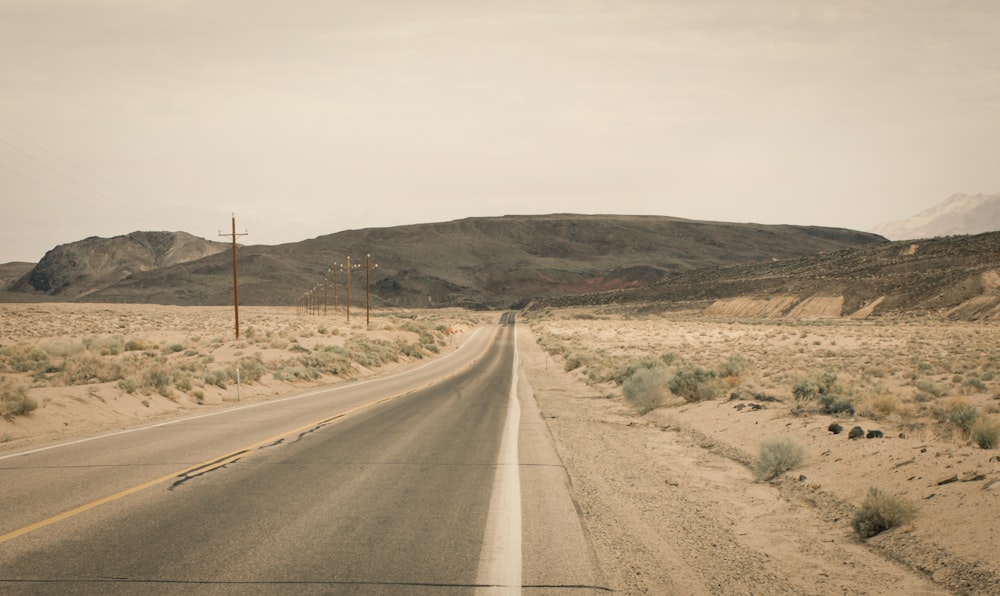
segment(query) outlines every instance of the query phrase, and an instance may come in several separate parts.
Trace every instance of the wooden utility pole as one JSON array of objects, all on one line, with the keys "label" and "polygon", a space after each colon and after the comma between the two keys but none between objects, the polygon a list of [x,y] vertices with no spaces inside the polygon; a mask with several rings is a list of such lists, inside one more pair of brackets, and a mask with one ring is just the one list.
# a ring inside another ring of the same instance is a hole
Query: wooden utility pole
[{"label": "wooden utility pole", "polygon": [[350,322],[351,293],[351,258],[349,255],[347,258],[346,293],[346,318],[348,325]]},{"label": "wooden utility pole", "polygon": [[369,264],[371,253],[367,253],[365,260],[365,279],[366,287],[365,285],[366,307],[366,330],[370,325],[370,305],[369,282],[369,273],[370,271]]},{"label": "wooden utility pole", "polygon": [[331,269],[333,278],[333,299],[334,313],[339,312],[338,296],[337,285],[337,273],[336,264],[334,264],[334,268]]},{"label": "wooden utility pole", "polygon": [[239,302],[238,293],[237,253],[237,237],[248,235],[248,232],[240,233],[236,232],[235,214],[232,215],[232,229],[231,233],[225,234],[220,231],[218,236],[229,236],[232,240],[232,253],[234,288],[234,302],[235,324],[235,338],[240,339],[239,311],[238,306]]},{"label": "wooden utility pole", "polygon": [[[371,253],[367,253],[365,261],[365,280],[366,288],[365,286],[366,304],[366,328],[370,326],[370,270],[371,267],[370,262]],[[379,264],[375,264],[374,267],[377,268]]]},{"label": "wooden utility pole", "polygon": [[338,271],[344,270],[343,264],[334,262],[331,267],[330,270],[332,277],[333,299],[334,313],[339,312],[339,304],[337,284]]}]

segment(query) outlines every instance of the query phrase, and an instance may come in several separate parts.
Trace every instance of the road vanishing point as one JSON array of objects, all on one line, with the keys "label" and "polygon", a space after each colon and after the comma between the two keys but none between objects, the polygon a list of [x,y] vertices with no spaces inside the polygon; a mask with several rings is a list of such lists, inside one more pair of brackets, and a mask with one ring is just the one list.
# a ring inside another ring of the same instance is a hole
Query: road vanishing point
[{"label": "road vanishing point", "polygon": [[564,594],[608,594],[569,490],[569,483],[520,362],[515,315],[507,313],[494,326],[481,327],[457,349],[405,372],[311,390],[288,398],[250,404],[0,456],[0,594]]}]

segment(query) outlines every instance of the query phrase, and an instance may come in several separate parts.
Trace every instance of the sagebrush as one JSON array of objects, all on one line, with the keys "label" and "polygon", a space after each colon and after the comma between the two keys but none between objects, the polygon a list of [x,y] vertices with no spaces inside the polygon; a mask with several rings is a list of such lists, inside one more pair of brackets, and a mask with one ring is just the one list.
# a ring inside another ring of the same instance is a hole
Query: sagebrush
[{"label": "sagebrush", "polygon": [[8,381],[0,382],[0,417],[6,418],[10,418],[14,416],[25,415],[29,413],[37,408],[37,402],[29,395],[26,387],[22,385],[13,383]]},{"label": "sagebrush", "polygon": [[666,368],[657,366],[652,368],[642,368],[635,370],[629,378],[623,383],[622,388],[625,400],[641,414],[645,414],[662,405],[669,395],[668,384],[670,375]]},{"label": "sagebrush", "polygon": [[872,487],[855,516],[853,522],[853,526],[858,535],[863,539],[869,538],[892,528],[901,526],[913,520],[916,514],[916,508],[913,504],[901,497],[890,495],[876,488]]},{"label": "sagebrush", "polygon": [[683,365],[677,369],[669,383],[669,389],[675,394],[682,397],[688,401],[695,402],[708,400],[716,398],[721,392],[721,384],[714,371],[691,365]]},{"label": "sagebrush", "polygon": [[994,449],[1000,446],[1000,419],[993,416],[980,416],[976,420],[971,429],[971,440],[982,449]]},{"label": "sagebrush", "polygon": [[765,439],[761,444],[758,457],[754,464],[754,474],[760,481],[767,481],[777,477],[785,472],[793,470],[799,467],[805,459],[805,450],[791,438],[785,437]]}]

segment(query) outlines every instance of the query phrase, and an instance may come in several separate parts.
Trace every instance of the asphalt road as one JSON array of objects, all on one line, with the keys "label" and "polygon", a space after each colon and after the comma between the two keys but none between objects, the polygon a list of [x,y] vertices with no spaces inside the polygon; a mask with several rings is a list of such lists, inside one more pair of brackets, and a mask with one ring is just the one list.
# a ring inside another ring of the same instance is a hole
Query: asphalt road
[{"label": "asphalt road", "polygon": [[335,386],[275,402],[260,403],[130,431],[0,457],[0,594],[445,594],[476,593],[585,594],[606,592],[567,488],[567,479],[534,402],[530,383],[519,369],[513,315],[504,315],[496,328],[483,328],[458,350],[414,370],[384,378]]}]

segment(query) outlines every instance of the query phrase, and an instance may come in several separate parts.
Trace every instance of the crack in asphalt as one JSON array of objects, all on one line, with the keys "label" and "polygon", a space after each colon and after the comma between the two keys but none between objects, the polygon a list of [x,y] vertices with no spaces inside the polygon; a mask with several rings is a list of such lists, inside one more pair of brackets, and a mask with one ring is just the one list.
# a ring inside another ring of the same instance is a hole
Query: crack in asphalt
[{"label": "crack in asphalt", "polygon": [[[175,488],[189,481],[214,471],[227,468],[231,464],[239,462],[243,456],[251,452],[251,449],[244,449],[221,457],[178,475],[177,479],[166,490],[171,491]],[[299,433],[297,437],[292,441],[285,443],[287,437],[280,437],[271,443],[257,447],[252,451],[257,451],[285,444],[289,445],[297,443],[305,437],[329,425],[338,419],[342,418],[347,414],[340,414],[319,422],[311,428]]]},{"label": "crack in asphalt", "polygon": [[250,451],[245,449],[224,456],[178,475],[177,479],[168,487],[168,491],[171,491],[178,486],[190,480],[201,476],[216,470],[224,468],[230,464],[239,461],[243,455],[247,454]]},{"label": "crack in asphalt", "polygon": [[[301,441],[304,437],[317,431],[337,420],[344,417],[346,414],[340,414],[322,421],[321,421],[311,428],[299,433],[295,440],[292,441],[288,444],[293,444]],[[381,403],[386,400],[382,400],[375,403]]]}]

